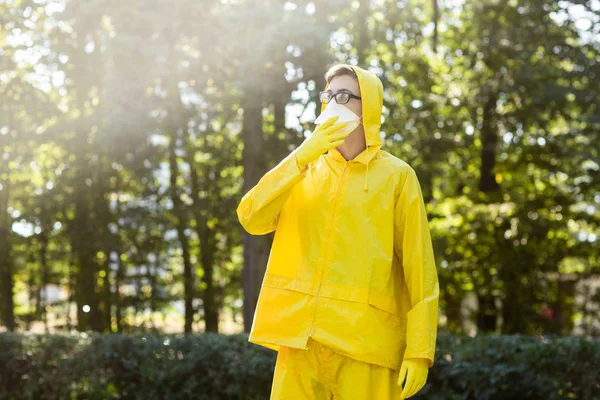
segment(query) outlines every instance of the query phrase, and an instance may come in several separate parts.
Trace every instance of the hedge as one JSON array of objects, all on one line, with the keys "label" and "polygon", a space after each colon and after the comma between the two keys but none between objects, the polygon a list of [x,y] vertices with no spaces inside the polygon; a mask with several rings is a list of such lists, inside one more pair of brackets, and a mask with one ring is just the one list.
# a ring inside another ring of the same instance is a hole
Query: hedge
[{"label": "hedge", "polygon": [[[2,333],[0,337],[0,399],[166,399],[255,400],[269,398],[276,352],[247,342],[247,334],[223,335],[209,333],[189,335],[146,334],[130,335],[109,334],[45,335]],[[474,338],[439,333],[435,364],[430,370],[427,384],[413,399],[449,400],[524,399],[600,399],[600,340],[580,337],[481,335]]]}]

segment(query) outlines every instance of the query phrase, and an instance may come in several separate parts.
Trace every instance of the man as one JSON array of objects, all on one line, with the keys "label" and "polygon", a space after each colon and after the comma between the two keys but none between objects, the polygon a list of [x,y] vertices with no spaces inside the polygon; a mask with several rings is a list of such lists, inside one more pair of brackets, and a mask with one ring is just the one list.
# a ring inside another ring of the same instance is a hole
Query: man
[{"label": "man", "polygon": [[[334,115],[318,125],[312,135],[262,178],[242,199],[236,211],[240,222],[250,234],[260,235],[276,231],[259,297],[249,341],[278,351],[270,399],[405,399],[417,392],[425,383],[429,367],[433,366],[437,331],[439,286],[427,217],[420,186],[415,172],[407,163],[383,150],[380,132],[383,92],[383,85],[377,76],[357,66],[338,64],[326,73],[327,88],[320,94],[322,118]],[[344,122],[333,124],[341,116]]]}]

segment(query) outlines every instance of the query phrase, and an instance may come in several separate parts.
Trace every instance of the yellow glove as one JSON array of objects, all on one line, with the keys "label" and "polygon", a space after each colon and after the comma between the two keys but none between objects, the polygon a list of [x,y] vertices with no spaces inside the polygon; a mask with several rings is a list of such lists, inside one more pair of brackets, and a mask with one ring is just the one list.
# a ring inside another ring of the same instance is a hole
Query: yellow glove
[{"label": "yellow glove", "polygon": [[304,140],[304,142],[295,150],[296,160],[302,171],[310,162],[315,160],[321,155],[331,149],[343,144],[346,138],[351,133],[334,133],[338,130],[346,126],[347,122],[333,124],[339,117],[333,116],[324,122],[316,127],[312,134]]},{"label": "yellow glove", "polygon": [[427,379],[429,366],[427,359],[417,358],[404,360],[402,363],[398,379],[398,384],[401,388],[406,377],[406,381],[400,397],[403,400],[412,396],[418,392],[425,384]]}]

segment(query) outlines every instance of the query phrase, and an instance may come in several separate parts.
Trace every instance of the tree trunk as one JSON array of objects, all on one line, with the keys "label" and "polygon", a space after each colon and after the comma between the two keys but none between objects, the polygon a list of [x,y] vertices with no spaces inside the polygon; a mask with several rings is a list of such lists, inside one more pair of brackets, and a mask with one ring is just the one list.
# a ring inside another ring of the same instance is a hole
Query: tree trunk
[{"label": "tree trunk", "polygon": [[432,0],[434,13],[433,17],[433,21],[434,27],[432,38],[432,48],[434,53],[437,53],[438,35],[438,25],[440,17],[439,5],[438,0]]},{"label": "tree trunk", "polygon": [[357,53],[358,57],[358,65],[366,64],[367,51],[369,48],[369,34],[368,30],[367,19],[370,13],[369,7],[370,5],[370,0],[360,0],[359,7],[357,14],[358,22],[357,20],[358,30],[358,40],[356,44]]},{"label": "tree trunk", "polygon": [[85,160],[84,150],[77,157],[76,165],[77,169],[76,185],[79,189],[75,195],[75,217],[71,229],[71,240],[77,269],[75,273],[75,298],[77,305],[77,330],[82,331],[91,330],[100,332],[99,307],[96,290],[97,266],[95,259],[96,224],[97,220],[91,213],[92,200],[90,194],[90,188],[86,182],[91,179],[88,173],[90,166]]},{"label": "tree trunk", "polygon": [[10,171],[8,170],[9,160],[0,163],[0,303],[0,318],[8,331],[15,331],[16,325],[14,311],[14,280],[10,256],[12,229],[12,222],[8,212],[8,208],[10,192]]},{"label": "tree trunk", "polygon": [[71,318],[71,310],[72,304],[75,300],[75,294],[76,286],[75,279],[76,281],[75,272],[76,268],[74,264],[75,264],[75,259],[74,250],[72,249],[69,255],[68,270],[67,272],[68,276],[68,294],[66,314],[66,322],[67,332],[71,332],[73,325]]},{"label": "tree trunk", "polygon": [[[447,323],[446,328],[448,332],[455,333],[462,333],[463,331],[461,308],[461,299],[455,296],[452,296],[443,291],[440,295],[445,301],[444,313],[447,319]],[[446,287],[441,281],[441,287]]]},{"label": "tree trunk", "polygon": [[[261,89],[255,89],[246,91],[243,103],[243,127],[242,134],[244,145],[242,156],[242,161],[244,168],[244,181],[243,192],[247,193],[260,179],[266,172],[266,161],[263,154],[265,144],[262,129],[262,96]],[[244,229],[242,235],[244,250],[243,287],[244,294],[243,309],[245,333],[250,331],[261,285],[268,259],[268,254],[271,236],[257,236],[248,234]],[[255,65],[252,76],[259,78]]]},{"label": "tree trunk", "polygon": [[489,294],[483,294],[479,293],[477,297],[478,297],[478,304],[479,306],[476,320],[478,329],[478,333],[490,333],[495,332],[497,324],[497,311],[493,296]]},{"label": "tree trunk", "polygon": [[[3,187],[0,191],[0,301],[2,302],[0,318],[8,331],[14,331],[16,327],[15,319],[14,288],[14,281],[12,267],[10,260],[10,246],[12,229],[8,212],[8,204],[9,188],[8,179],[4,179],[1,183]],[[9,172],[6,172],[7,177]]]},{"label": "tree trunk", "polygon": [[[173,205],[173,213],[175,217],[175,224],[182,252],[184,267],[183,280],[184,278],[184,292],[185,314],[184,332],[187,334],[192,333],[192,327],[194,311],[193,308],[193,301],[195,293],[194,287],[195,287],[194,277],[189,248],[189,242],[185,232],[187,219],[183,203],[179,195],[177,188],[177,182],[179,175],[179,171],[176,152],[177,129],[173,124],[169,124],[170,135],[169,150],[170,178],[170,194]],[[168,112],[170,114],[175,111],[171,108]],[[173,121],[173,115],[169,119]]]},{"label": "tree trunk", "polygon": [[[190,172],[192,192],[191,196],[194,204],[194,214],[197,234],[199,239],[201,264],[203,269],[202,280],[204,287],[200,294],[202,298],[206,332],[218,332],[219,312],[214,283],[214,269],[216,246],[216,241],[215,234],[208,226],[206,216],[202,215],[203,210],[210,214],[210,209],[206,200],[199,197],[200,185],[198,173],[198,167],[194,160],[194,152],[190,144],[187,154],[187,160],[190,167]],[[208,185],[214,184],[216,187],[217,183],[213,181],[212,183],[208,182],[205,188],[210,193],[216,193],[218,190],[212,190]]]},{"label": "tree trunk", "polygon": [[[481,154],[480,179],[479,188],[481,192],[488,193],[495,191],[498,187],[496,180],[494,169],[498,137],[493,121],[496,99],[495,95],[491,95],[484,106],[481,133],[481,141],[482,145]],[[497,317],[498,311],[495,304],[494,297],[490,292],[485,293],[477,293],[479,305],[477,318],[478,332],[495,332],[497,325]],[[489,288],[492,284],[491,279],[487,280],[485,287]]]},{"label": "tree trunk", "polygon": [[110,190],[108,186],[111,178],[110,174],[104,172],[106,168],[102,165],[96,178],[98,189],[94,201],[94,208],[96,212],[96,217],[99,222],[99,234],[102,239],[101,249],[105,255],[103,259],[98,266],[99,271],[103,273],[102,286],[99,290],[98,330],[104,332],[111,331],[111,313],[112,301],[110,261],[109,257],[112,250],[115,246],[118,236],[113,235],[109,228],[109,223],[113,220],[109,205],[108,194]]},{"label": "tree trunk", "polygon": [[219,314],[218,304],[214,282],[214,267],[216,246],[215,245],[215,239],[210,229],[205,225],[201,232],[200,240],[201,248],[201,258],[204,271],[202,280],[205,285],[202,296],[204,307],[204,313],[206,328],[206,332],[218,332]]},{"label": "tree trunk", "polygon": [[120,258],[121,254],[118,250],[116,254],[117,259],[116,262],[118,263],[115,280],[116,300],[116,328],[118,333],[123,333],[124,326],[123,323],[124,318],[122,305],[123,301],[121,297],[121,293],[120,289],[125,275],[125,269]]},{"label": "tree trunk", "polygon": [[[40,310],[44,323],[46,333],[49,333],[47,310],[48,293],[47,291],[50,279],[50,273],[48,263],[47,251],[49,244],[48,231],[49,233],[48,224],[43,224],[42,230],[40,234],[41,249],[40,250],[40,272],[41,278],[40,291]],[[41,291],[44,291],[44,296],[41,296]]]},{"label": "tree trunk", "polygon": [[155,329],[156,325],[154,322],[154,315],[157,308],[157,296],[158,292],[157,287],[158,261],[150,261],[148,258],[148,263],[147,276],[151,291],[151,295],[149,299],[150,303],[151,317],[151,324],[153,329]]},{"label": "tree trunk", "polygon": [[498,141],[498,136],[493,121],[496,104],[496,97],[491,95],[484,106],[481,133],[481,156],[480,177],[479,188],[481,192],[488,193],[497,190],[499,186],[496,180],[494,169],[496,158],[496,153]]}]

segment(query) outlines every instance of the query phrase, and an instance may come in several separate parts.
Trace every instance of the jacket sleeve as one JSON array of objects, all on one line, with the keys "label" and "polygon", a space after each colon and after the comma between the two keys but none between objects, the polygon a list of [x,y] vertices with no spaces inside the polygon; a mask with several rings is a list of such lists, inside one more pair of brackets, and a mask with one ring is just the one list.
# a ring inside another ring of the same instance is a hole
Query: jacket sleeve
[{"label": "jacket sleeve", "polygon": [[305,177],[308,166],[300,170],[294,150],[276,166],[265,174],[255,186],[244,195],[236,210],[238,218],[241,224],[247,232],[253,235],[263,235],[271,232],[275,230],[280,211],[291,193],[293,186]]},{"label": "jacket sleeve", "polygon": [[394,217],[395,232],[394,245],[396,254],[402,265],[404,276],[410,299],[410,309],[407,315],[406,347],[403,359],[416,358],[424,358],[428,360],[429,367],[433,366],[436,344],[438,315],[439,285],[432,243],[425,206],[420,185],[414,170],[409,166],[399,197],[396,202]]}]

